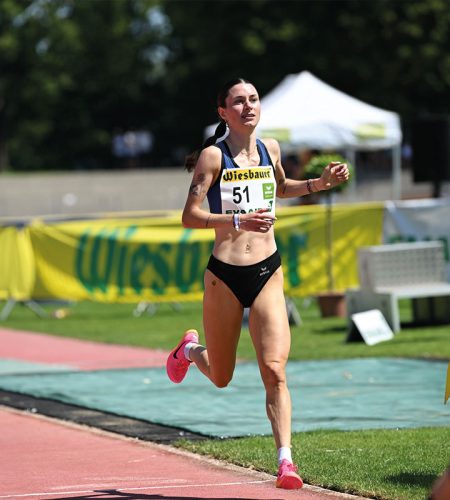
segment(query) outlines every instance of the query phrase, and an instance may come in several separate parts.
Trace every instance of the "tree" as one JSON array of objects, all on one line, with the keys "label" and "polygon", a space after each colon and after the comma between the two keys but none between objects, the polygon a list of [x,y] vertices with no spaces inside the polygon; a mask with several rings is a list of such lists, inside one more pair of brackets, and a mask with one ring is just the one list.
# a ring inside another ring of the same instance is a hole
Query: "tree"
[{"label": "tree", "polygon": [[[450,8],[447,0],[417,0],[410,2],[399,0],[375,0],[371,2],[348,0],[321,2],[310,0],[292,2],[284,0],[222,1],[211,2],[204,0],[189,2],[166,0],[162,4],[172,26],[170,81],[177,84],[172,89],[169,82],[167,89],[176,104],[166,115],[168,127],[174,128],[177,123],[183,123],[181,116],[189,116],[189,128],[176,138],[193,148],[202,137],[203,126],[215,120],[215,89],[231,76],[241,75],[254,81],[262,96],[271,89],[287,74],[307,69],[331,85],[376,106],[397,111],[407,120],[420,111],[442,112],[447,110],[450,97]],[[203,106],[197,100],[200,88]]]},{"label": "tree", "polygon": [[1,0],[0,5],[0,170],[9,163],[14,169],[51,168],[108,168],[112,166],[111,141],[115,129],[146,128],[154,133],[156,146],[150,162],[160,165],[180,164],[184,153],[199,145],[202,139],[204,126],[216,120],[215,90],[230,77],[243,76],[254,82],[262,96],[270,90],[287,74],[307,69],[334,87],[376,106],[399,112],[406,122],[420,111],[447,112],[450,95],[450,11],[448,0],[375,0],[368,2],[357,0],[322,1],[308,0],[101,0]]},{"label": "tree", "polygon": [[[37,123],[33,122],[33,117],[42,113],[44,105],[55,97],[55,87],[50,83],[44,84],[46,69],[40,63],[40,52],[44,49],[46,37],[45,26],[48,15],[52,15],[51,9],[47,10],[41,9],[38,3],[26,7],[24,2],[18,3],[13,0],[6,0],[0,3],[0,171],[5,169],[9,162],[8,146],[10,141],[19,135],[23,145],[30,133],[37,137],[42,137],[48,125],[45,120],[41,120]],[[36,99],[36,88],[40,89],[41,99]]]},{"label": "tree", "polygon": [[159,106],[158,80],[163,62],[156,57],[165,31],[155,20],[156,2],[149,0],[132,1],[106,0],[100,2],[63,0],[23,2],[6,0],[0,4],[0,144],[1,169],[8,165],[8,148],[12,164],[16,169],[77,167],[82,168],[111,166],[111,140],[115,128],[151,127],[158,123],[156,110]]}]

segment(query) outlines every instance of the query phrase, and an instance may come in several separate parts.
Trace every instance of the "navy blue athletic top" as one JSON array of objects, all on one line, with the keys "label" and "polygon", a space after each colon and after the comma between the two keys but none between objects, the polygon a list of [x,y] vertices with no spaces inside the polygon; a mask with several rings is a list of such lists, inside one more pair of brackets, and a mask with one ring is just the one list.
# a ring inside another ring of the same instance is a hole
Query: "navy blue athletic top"
[{"label": "navy blue athletic top", "polygon": [[261,162],[258,166],[240,167],[233,159],[230,149],[224,140],[214,145],[222,151],[221,171],[213,185],[209,189],[207,195],[211,213],[248,213],[263,208],[269,208],[271,213],[275,214],[275,199],[276,191],[275,170],[266,147],[263,142],[257,139],[257,148]]}]

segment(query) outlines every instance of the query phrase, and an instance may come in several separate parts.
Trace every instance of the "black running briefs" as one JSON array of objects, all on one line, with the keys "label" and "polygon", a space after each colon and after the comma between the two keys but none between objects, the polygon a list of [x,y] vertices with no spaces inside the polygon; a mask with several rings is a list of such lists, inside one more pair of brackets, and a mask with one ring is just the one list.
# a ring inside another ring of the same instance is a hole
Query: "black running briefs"
[{"label": "black running briefs", "polygon": [[267,282],[274,273],[281,265],[281,258],[277,249],[274,254],[260,262],[252,265],[240,266],[228,264],[220,261],[211,254],[207,267],[214,275],[226,284],[244,307],[250,307]]}]

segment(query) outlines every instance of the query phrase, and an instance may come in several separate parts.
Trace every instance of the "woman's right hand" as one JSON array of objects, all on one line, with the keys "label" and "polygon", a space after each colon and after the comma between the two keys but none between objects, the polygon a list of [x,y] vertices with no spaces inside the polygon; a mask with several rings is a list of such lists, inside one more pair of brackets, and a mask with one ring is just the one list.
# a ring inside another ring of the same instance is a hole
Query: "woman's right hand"
[{"label": "woman's right hand", "polygon": [[241,230],[257,232],[263,233],[267,233],[273,226],[276,220],[275,216],[269,213],[271,209],[260,209],[254,212],[246,214],[240,214],[240,228]]}]

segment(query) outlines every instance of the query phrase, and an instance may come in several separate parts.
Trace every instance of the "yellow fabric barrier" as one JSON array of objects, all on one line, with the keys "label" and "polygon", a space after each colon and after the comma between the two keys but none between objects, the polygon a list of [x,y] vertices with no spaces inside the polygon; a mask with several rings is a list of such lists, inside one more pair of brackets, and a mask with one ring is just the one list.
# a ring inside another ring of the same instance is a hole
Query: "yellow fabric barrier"
[{"label": "yellow fabric barrier", "polygon": [[[329,290],[330,278],[328,270],[329,256],[327,241],[327,207],[314,205],[306,207],[295,207],[278,211],[275,231],[278,248],[282,256],[286,292],[292,296],[309,296]],[[384,206],[381,202],[372,204],[344,205],[333,206],[331,215],[332,249],[332,273],[335,291],[344,291],[347,287],[358,286],[357,249],[362,246],[382,244],[383,212]]]},{"label": "yellow fabric barrier", "polygon": [[[37,299],[56,298],[70,300],[92,300],[108,302],[175,301],[201,299],[203,291],[203,275],[213,244],[214,230],[185,230],[180,223],[180,213],[166,217],[86,220],[45,224],[37,221],[30,225],[27,231],[35,259],[24,259],[18,272],[9,274],[11,282],[23,280],[23,287],[27,276],[37,275],[31,297]],[[306,296],[325,291],[330,287],[327,272],[327,254],[326,207],[314,205],[278,209],[275,233],[278,247],[282,257],[286,291],[289,295]],[[358,283],[356,250],[361,246],[381,244],[382,240],[383,203],[334,206],[332,213],[333,271],[335,290],[343,290]],[[0,251],[3,256],[3,248],[0,243]]]},{"label": "yellow fabric barrier", "polygon": [[31,228],[31,238],[36,257],[37,277],[34,298],[56,297],[75,300],[88,299],[109,302],[171,301],[190,300],[200,298],[202,293],[201,266],[209,256],[213,234],[212,230],[196,231],[187,230],[181,227],[179,214],[175,219],[137,219],[84,221],[35,226]]},{"label": "yellow fabric barrier", "polygon": [[12,299],[20,301],[29,299],[33,292],[35,281],[35,262],[29,234],[29,228],[25,227],[21,228],[17,228],[13,226],[7,227],[0,227],[0,299]]}]

